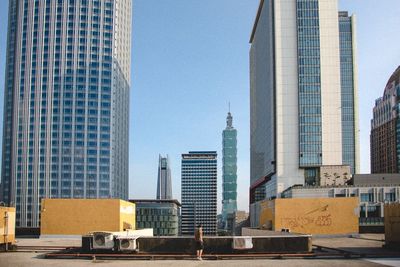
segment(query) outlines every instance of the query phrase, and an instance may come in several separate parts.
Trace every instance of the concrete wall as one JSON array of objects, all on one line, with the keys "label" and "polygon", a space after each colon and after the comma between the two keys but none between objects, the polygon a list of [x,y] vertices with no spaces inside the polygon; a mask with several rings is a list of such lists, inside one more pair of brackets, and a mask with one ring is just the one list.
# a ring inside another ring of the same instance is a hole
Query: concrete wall
[{"label": "concrete wall", "polygon": [[395,203],[391,204],[388,204],[384,206],[385,219],[384,218],[385,226],[385,239],[386,245],[397,245],[398,249],[400,246],[400,203]]},{"label": "concrete wall", "polygon": [[83,235],[93,231],[111,231],[115,232],[122,231],[126,228],[130,228],[135,229],[135,204],[117,199],[43,199],[41,207],[41,235]]},{"label": "concrete wall", "polygon": [[0,244],[11,243],[15,243],[15,208],[9,207],[0,207]]},{"label": "concrete wall", "polygon": [[[286,236],[268,236],[252,237],[253,248],[249,250],[234,250],[232,247],[233,237],[204,237],[204,254],[226,254],[261,253],[299,253],[310,252],[312,247],[311,236],[302,236],[296,235],[290,236],[284,235]],[[140,252],[155,253],[172,253],[195,254],[195,242],[193,237],[142,237],[137,240]]]},{"label": "concrete wall", "polygon": [[332,198],[288,199],[277,199],[270,201],[264,201],[261,203],[260,222],[260,226],[267,225],[272,221],[272,230],[280,231],[282,229],[288,229],[292,232],[310,234],[347,234],[358,233],[359,201],[357,197],[349,198]]}]

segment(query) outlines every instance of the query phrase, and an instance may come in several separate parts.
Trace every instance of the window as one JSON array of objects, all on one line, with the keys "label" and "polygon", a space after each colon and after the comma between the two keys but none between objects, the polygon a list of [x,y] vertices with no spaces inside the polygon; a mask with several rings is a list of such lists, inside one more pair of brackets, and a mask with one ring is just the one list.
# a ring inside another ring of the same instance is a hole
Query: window
[{"label": "window", "polygon": [[363,202],[373,202],[373,194],[371,193],[361,193],[360,196],[360,201]]}]

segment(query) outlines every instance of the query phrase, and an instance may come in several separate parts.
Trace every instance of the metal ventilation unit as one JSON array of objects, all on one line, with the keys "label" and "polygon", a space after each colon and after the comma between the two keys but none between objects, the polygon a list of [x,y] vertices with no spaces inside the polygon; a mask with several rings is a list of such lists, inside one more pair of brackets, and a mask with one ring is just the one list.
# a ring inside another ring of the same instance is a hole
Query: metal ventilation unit
[{"label": "metal ventilation unit", "polygon": [[137,251],[137,246],[136,239],[140,236],[115,236],[115,238],[118,250],[121,251]]},{"label": "metal ventilation unit", "polygon": [[95,249],[113,249],[114,247],[114,236],[112,232],[95,232],[93,233],[92,248]]}]

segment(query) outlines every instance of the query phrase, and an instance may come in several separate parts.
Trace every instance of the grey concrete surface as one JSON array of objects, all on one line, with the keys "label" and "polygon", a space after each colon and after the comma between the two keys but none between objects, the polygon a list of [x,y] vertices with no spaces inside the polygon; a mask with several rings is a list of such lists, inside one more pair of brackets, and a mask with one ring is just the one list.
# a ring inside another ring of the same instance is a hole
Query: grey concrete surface
[{"label": "grey concrete surface", "polygon": [[[99,260],[95,261],[89,260],[65,259],[44,259],[43,252],[36,253],[32,252],[9,252],[7,253],[0,253],[0,266],[24,267],[49,266],[55,267],[74,266],[127,266],[134,267],[138,266],[157,267],[171,266],[176,267],[186,266],[190,267],[217,266],[247,267],[270,266],[289,267],[318,266],[367,266],[400,266],[400,258],[380,259],[356,259],[352,260],[346,259],[285,259],[277,260],[273,259],[253,260],[206,260],[202,261],[192,260],[166,260],[148,261],[126,260]],[[383,236],[378,234],[359,235],[354,238],[345,237],[325,238],[313,238],[313,243],[328,247],[337,248],[360,253],[364,253],[385,254],[389,252],[393,252],[382,248],[383,242],[382,243]],[[81,246],[81,240],[76,238],[46,238],[44,239],[17,239],[17,245],[22,246]],[[394,252],[396,254],[400,257],[399,252]]]},{"label": "grey concrete surface", "polygon": [[299,259],[269,260],[232,260],[214,261],[180,260],[172,261],[168,260],[162,261],[143,261],[121,260],[99,260],[95,261],[89,260],[64,260],[44,259],[41,253],[32,253],[10,252],[8,253],[0,253],[0,266],[9,267],[7,266],[18,267],[37,267],[47,266],[58,267],[73,266],[78,267],[83,266],[99,266],[124,266],[137,267],[141,266],[152,267],[163,267],[167,266],[180,267],[192,267],[223,266],[241,267],[245,266],[258,267],[272,266],[287,267],[299,267],[310,266],[317,267],[324,266],[343,267],[341,266],[367,267],[384,266],[377,263],[360,260],[330,259],[323,260],[317,259],[309,259],[311,260]]},{"label": "grey concrete surface", "polygon": [[400,257],[400,251],[396,251],[388,249],[382,247],[384,243],[384,236],[380,234],[364,234],[357,237],[346,237],[324,238],[313,238],[313,245],[317,245],[339,249],[350,252],[364,254],[368,255],[385,256]]}]

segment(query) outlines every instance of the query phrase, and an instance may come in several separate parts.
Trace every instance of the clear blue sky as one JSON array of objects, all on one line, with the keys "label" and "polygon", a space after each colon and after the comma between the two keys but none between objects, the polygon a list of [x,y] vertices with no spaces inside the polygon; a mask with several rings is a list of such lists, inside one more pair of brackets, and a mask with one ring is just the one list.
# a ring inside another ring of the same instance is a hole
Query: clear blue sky
[{"label": "clear blue sky", "polygon": [[[229,100],[234,118],[234,125],[238,130],[238,208],[248,210],[249,164],[249,89],[248,42],[259,0],[133,0],[133,15],[132,82],[130,120],[130,198],[155,198],[158,154],[169,154],[172,165],[173,195],[180,200],[180,154],[192,150],[217,150],[221,161],[221,133],[225,126],[225,121]],[[361,169],[363,173],[369,172],[369,143],[370,121],[375,99],[382,95],[384,87],[390,75],[400,63],[400,36],[398,32],[400,25],[400,0],[340,0],[340,10],[346,10],[357,15],[358,46],[359,98],[360,103]],[[3,103],[6,30],[7,24],[7,1],[1,0],[0,5],[0,78],[1,94],[0,115],[2,119]],[[218,168],[219,202],[221,201],[221,164]]]}]

